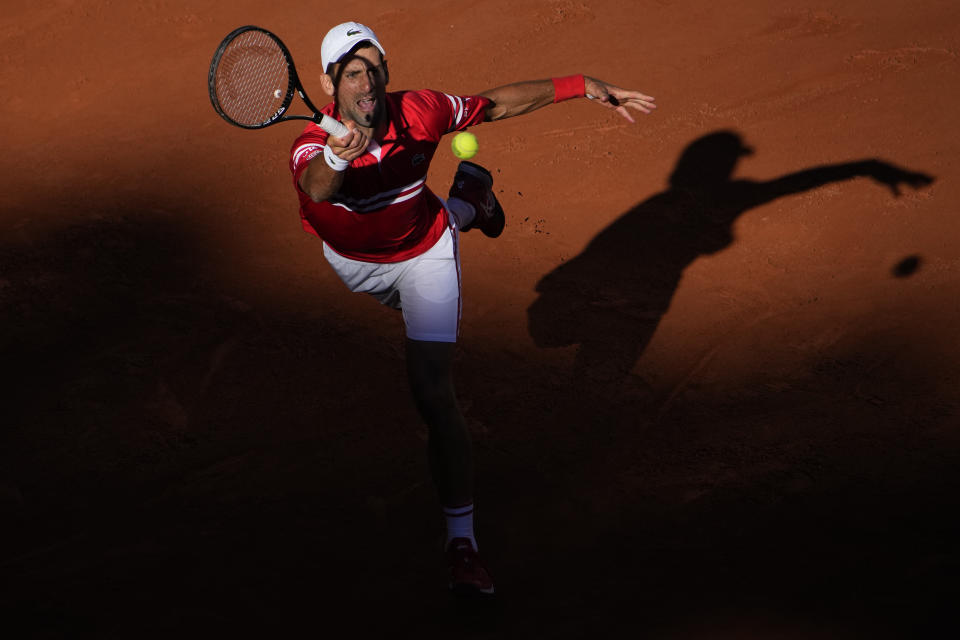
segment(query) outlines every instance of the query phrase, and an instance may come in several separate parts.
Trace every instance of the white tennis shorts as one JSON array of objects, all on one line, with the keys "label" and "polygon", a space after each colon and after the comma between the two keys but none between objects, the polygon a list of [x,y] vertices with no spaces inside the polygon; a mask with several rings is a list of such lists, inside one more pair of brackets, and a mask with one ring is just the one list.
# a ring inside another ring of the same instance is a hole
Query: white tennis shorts
[{"label": "white tennis shorts", "polygon": [[347,258],[337,253],[324,243],[324,255],[331,266],[351,291],[370,294],[382,303],[402,311],[407,337],[414,340],[437,342],[457,342],[462,307],[459,250],[459,234],[456,217],[451,216],[451,224],[432,248],[415,258],[395,263],[371,263]]}]

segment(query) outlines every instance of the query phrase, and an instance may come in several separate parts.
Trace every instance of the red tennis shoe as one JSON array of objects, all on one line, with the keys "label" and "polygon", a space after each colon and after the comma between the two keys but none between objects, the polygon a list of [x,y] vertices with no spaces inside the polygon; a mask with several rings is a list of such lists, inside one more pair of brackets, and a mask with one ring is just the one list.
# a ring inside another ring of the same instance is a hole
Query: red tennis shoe
[{"label": "red tennis shoe", "polygon": [[494,591],[493,581],[486,567],[468,538],[454,538],[449,544],[446,552],[450,575],[449,589],[457,595],[467,596],[480,595],[492,595]]}]

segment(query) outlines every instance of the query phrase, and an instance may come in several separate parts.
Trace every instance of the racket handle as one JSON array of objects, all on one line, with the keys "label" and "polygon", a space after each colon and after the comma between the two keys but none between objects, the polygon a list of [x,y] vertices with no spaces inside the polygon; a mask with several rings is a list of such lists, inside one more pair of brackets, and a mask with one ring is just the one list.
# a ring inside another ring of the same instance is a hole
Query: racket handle
[{"label": "racket handle", "polygon": [[350,130],[343,123],[325,114],[317,114],[320,116],[317,124],[332,136],[340,138],[348,134]]}]

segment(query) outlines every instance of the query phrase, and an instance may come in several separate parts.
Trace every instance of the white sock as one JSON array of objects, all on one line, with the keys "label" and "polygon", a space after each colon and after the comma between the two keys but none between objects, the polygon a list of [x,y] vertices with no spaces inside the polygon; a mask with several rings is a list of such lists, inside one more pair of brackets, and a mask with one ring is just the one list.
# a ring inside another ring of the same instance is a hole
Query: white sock
[{"label": "white sock", "polygon": [[443,509],[446,520],[447,528],[447,533],[446,546],[455,538],[468,538],[476,551],[478,547],[474,534],[473,525],[473,519],[474,505],[471,503],[467,505],[456,507],[444,507]]},{"label": "white sock", "polygon": [[476,215],[476,211],[474,205],[462,199],[454,197],[455,198],[449,198],[446,202],[447,209],[453,214],[457,221],[457,228],[462,229],[473,221]]}]

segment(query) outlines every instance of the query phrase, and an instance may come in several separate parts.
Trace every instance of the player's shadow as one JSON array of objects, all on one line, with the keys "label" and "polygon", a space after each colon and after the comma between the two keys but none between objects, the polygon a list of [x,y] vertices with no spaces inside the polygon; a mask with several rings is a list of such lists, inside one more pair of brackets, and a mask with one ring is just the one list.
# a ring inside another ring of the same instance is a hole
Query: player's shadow
[{"label": "player's shadow", "polygon": [[732,226],[742,213],[776,199],[856,177],[868,177],[899,195],[900,184],[920,188],[933,182],[931,175],[908,171],[877,159],[812,167],[767,182],[732,178],[739,159],[753,152],[735,131],[717,131],[693,141],[682,153],[669,179],[669,188],[636,205],[597,235],[580,255],[564,263],[542,278],[535,289],[539,295],[528,310],[529,331],[537,347],[579,346],[574,364],[574,383],[580,393],[605,395],[633,388],[629,375],[668,309],[684,270],[699,257],[710,255],[729,247],[733,243]]}]

